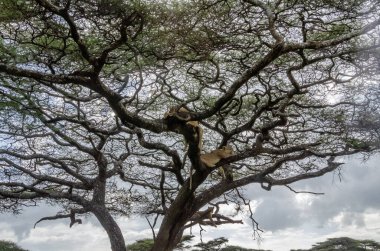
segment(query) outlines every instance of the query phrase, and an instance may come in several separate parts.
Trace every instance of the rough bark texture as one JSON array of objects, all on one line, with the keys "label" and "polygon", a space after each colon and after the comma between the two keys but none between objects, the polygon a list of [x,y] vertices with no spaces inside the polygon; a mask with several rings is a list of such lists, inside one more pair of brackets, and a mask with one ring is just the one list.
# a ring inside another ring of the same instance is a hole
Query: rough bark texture
[{"label": "rough bark texture", "polygon": [[196,189],[207,177],[208,173],[204,172],[205,173],[194,173],[192,183],[192,188],[190,191],[190,183],[189,179],[181,189],[175,201],[171,205],[168,209],[166,214],[162,222],[153,247],[151,251],[168,251],[173,250],[177,243],[181,240],[183,232],[183,228],[190,218],[200,207],[194,207],[196,206],[200,206],[193,202],[195,199],[193,194]]},{"label": "rough bark texture", "polygon": [[92,211],[103,227],[105,229],[110,240],[111,246],[112,251],[126,251],[126,247],[124,238],[122,233],[118,225],[107,209],[103,206],[92,206]]}]

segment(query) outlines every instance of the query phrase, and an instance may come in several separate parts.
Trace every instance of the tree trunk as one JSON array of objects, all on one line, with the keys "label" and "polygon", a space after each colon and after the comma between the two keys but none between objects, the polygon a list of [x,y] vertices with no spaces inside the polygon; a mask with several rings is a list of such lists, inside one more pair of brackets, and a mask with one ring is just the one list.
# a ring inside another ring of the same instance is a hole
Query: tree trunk
[{"label": "tree trunk", "polygon": [[175,200],[172,204],[167,211],[163,220],[151,251],[172,251],[182,238],[183,232],[183,227],[189,219],[199,208],[195,208],[194,197],[193,191],[206,179],[208,173],[198,173],[196,172],[193,176],[193,182],[191,191],[189,181],[188,179],[179,192]]},{"label": "tree trunk", "polygon": [[183,227],[191,216],[193,214],[190,208],[192,203],[190,202],[183,206],[170,207],[172,210],[169,209],[168,212],[164,218],[157,236],[155,240],[154,245],[151,251],[172,251],[179,241],[181,240],[183,232]]},{"label": "tree trunk", "polygon": [[106,231],[110,240],[111,246],[111,250],[114,251],[126,251],[126,247],[123,235],[118,225],[108,211],[104,206],[93,206],[91,211],[92,211],[103,227]]}]

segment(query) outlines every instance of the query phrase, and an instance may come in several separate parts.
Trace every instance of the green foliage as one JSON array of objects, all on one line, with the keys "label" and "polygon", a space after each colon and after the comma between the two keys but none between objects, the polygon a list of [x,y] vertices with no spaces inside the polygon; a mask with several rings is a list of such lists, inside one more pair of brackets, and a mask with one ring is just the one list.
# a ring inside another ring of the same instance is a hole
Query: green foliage
[{"label": "green foliage", "polygon": [[16,244],[12,242],[8,241],[0,241],[0,251],[28,251],[26,250],[21,248]]},{"label": "green foliage", "polygon": [[127,246],[127,250],[134,251],[148,251],[153,247],[154,241],[151,239],[141,239],[143,240],[139,240],[134,243]]},{"label": "green foliage", "polygon": [[316,244],[310,249],[305,249],[307,250],[302,249],[292,250],[290,251],[330,251],[334,250],[343,251],[363,251],[367,250],[378,251],[380,250],[380,244],[372,240],[357,240],[346,237],[342,237],[338,238],[331,238],[323,242],[320,242]]},{"label": "green foliage", "polygon": [[193,246],[197,248],[192,250],[193,251],[269,251],[271,250],[253,249],[245,248],[240,246],[230,245],[223,247],[228,241],[228,239],[224,237],[220,237],[209,241],[205,243],[199,243]]},{"label": "green foliage", "polygon": [[[224,237],[220,237],[209,241],[205,243],[201,242],[194,245],[192,251],[271,251],[269,250],[253,249],[249,249],[238,246],[229,245],[224,247],[221,246],[225,245],[228,241],[228,239]],[[150,251],[153,245],[154,241],[151,239],[143,239],[137,241],[134,243],[127,246],[127,250],[134,251]],[[191,246],[185,244],[193,240],[194,236],[190,235],[186,235],[182,237],[181,242],[176,246],[175,250],[190,250]]]},{"label": "green foliage", "polygon": [[219,250],[222,251],[270,251],[270,250],[254,249],[249,249],[238,246],[230,246],[230,245],[225,247]]},{"label": "green foliage", "polygon": [[22,14],[19,10],[20,6],[23,1],[6,0],[2,0],[0,3],[0,10],[1,8],[0,15],[0,22],[6,22],[16,20],[20,18],[21,18]]},{"label": "green foliage", "polygon": [[18,108],[19,106],[19,104],[13,101],[0,101],[0,109],[11,108],[9,107]]},{"label": "green foliage", "polygon": [[313,34],[310,38],[313,40],[321,41],[324,40],[333,39],[348,32],[350,32],[351,28],[347,25],[345,24],[340,23],[336,24],[332,24],[328,31],[322,32],[318,32]]},{"label": "green foliage", "polygon": [[15,58],[17,57],[16,48],[5,44],[3,39],[0,36],[0,56],[2,60],[8,59]]},{"label": "green foliage", "polygon": [[221,237],[214,239],[204,243],[199,243],[193,246],[197,248],[195,249],[192,250],[194,251],[217,251],[221,249],[221,246],[225,245],[228,241],[229,240],[224,237]]},{"label": "green foliage", "polygon": [[[127,250],[132,251],[150,251],[153,246],[154,242],[153,239],[143,239],[141,240],[137,240],[136,242],[129,245],[127,245]],[[189,242],[195,237],[191,235],[186,235],[184,236],[183,236],[180,243],[176,246],[175,250],[189,250],[190,246],[189,246],[185,244]]]},{"label": "green foliage", "polygon": [[9,23],[11,22],[15,22],[28,19],[32,14],[33,12],[33,4],[31,4],[31,1],[27,0],[4,0],[0,1],[0,22],[5,22]]},{"label": "green foliage", "polygon": [[358,149],[363,149],[368,148],[368,144],[366,142],[353,138],[348,138],[346,141],[349,147],[350,146],[351,148]]}]

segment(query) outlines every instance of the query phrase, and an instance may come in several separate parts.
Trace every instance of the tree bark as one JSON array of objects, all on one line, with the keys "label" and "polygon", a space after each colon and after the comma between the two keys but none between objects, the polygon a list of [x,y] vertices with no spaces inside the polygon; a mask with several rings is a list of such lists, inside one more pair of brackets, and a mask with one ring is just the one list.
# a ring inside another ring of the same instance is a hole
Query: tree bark
[{"label": "tree bark", "polygon": [[191,207],[192,203],[191,204],[192,199],[189,199],[187,203],[180,203],[175,206],[170,207],[165,217],[164,218],[159,231],[153,247],[150,251],[170,251],[174,249],[174,248],[180,240],[182,236],[183,230],[182,232],[182,227],[186,224],[187,220],[191,217],[192,213]]},{"label": "tree bark", "polygon": [[180,191],[174,202],[172,204],[167,211],[163,220],[151,251],[172,251],[181,239],[183,232],[183,226],[187,223],[190,218],[199,208],[195,207],[196,203],[194,203],[194,192],[197,187],[207,178],[208,173],[204,172],[204,173],[197,172],[193,175],[192,182],[192,189],[190,189],[189,178],[186,182]]},{"label": "tree bark", "polygon": [[118,225],[108,211],[105,206],[93,206],[91,211],[92,211],[103,227],[106,231],[110,240],[111,246],[111,250],[114,251],[126,251],[126,247],[124,238],[120,229]]}]

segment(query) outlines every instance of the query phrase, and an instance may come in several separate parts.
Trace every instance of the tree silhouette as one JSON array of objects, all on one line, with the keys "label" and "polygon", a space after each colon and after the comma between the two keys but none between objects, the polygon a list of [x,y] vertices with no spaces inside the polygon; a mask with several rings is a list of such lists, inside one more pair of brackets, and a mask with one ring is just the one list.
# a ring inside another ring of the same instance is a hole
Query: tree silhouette
[{"label": "tree silhouette", "polygon": [[[0,209],[16,212],[24,206],[33,206],[45,201],[63,207],[58,214],[40,220],[70,219],[70,226],[81,222],[80,215],[93,214],[108,234],[113,251],[126,251],[124,238],[114,216],[138,214],[146,216],[154,234],[153,251],[172,250],[181,239],[185,229],[194,225],[213,226],[243,222],[219,213],[221,205],[235,202],[237,210],[250,205],[241,190],[249,184],[258,184],[268,191],[274,186],[288,186],[297,181],[317,177],[339,169],[342,163],[339,157],[360,153],[371,154],[379,150],[379,24],[379,5],[374,1],[281,0],[275,1],[244,0],[238,1],[220,0],[155,2],[131,0],[33,0],[23,1],[3,0],[0,4],[0,139]],[[257,224],[251,214],[253,230],[258,231]]]},{"label": "tree silhouette", "polygon": [[347,250],[348,251],[358,251],[371,250],[375,251],[380,250],[380,244],[375,241],[371,240],[356,240],[351,238],[345,237],[341,237],[337,238],[330,238],[325,241],[314,244],[312,248],[310,249],[304,250],[298,249],[292,251],[318,251],[316,250],[325,251],[336,250],[343,251]]}]

